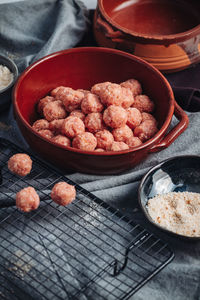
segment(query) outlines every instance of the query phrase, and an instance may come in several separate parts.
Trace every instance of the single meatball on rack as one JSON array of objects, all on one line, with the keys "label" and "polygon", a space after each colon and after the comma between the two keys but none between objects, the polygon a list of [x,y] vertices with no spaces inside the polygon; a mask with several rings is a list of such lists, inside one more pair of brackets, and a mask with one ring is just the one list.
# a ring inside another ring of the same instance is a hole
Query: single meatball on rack
[{"label": "single meatball on rack", "polygon": [[76,196],[76,191],[74,186],[69,184],[65,182],[57,182],[53,187],[51,193],[51,197],[53,201],[59,205],[64,206],[65,206],[69,204],[74,200],[75,200]]},{"label": "single meatball on rack", "polygon": [[8,160],[8,169],[13,173],[20,176],[25,176],[31,172],[32,166],[32,161],[29,155],[22,153],[18,153],[14,155]]},{"label": "single meatball on rack", "polygon": [[38,208],[40,203],[40,199],[37,193],[33,187],[26,187],[18,192],[16,195],[16,204],[17,208],[24,212],[29,212]]}]

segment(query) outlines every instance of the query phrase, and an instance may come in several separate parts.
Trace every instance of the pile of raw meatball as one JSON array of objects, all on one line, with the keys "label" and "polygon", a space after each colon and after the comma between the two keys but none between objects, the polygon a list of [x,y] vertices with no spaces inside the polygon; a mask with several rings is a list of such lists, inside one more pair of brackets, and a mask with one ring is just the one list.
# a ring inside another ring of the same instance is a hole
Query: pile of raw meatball
[{"label": "pile of raw meatball", "polygon": [[138,146],[154,136],[157,131],[157,122],[152,114],[154,110],[154,102],[146,95],[142,94],[142,88],[140,82],[134,79],[130,79],[119,84],[108,82],[99,83],[94,85],[90,91],[81,89],[75,90],[69,87],[60,86],[52,90],[49,95],[39,100],[37,104],[37,110],[42,118],[33,123],[32,128],[42,136],[58,144],[87,151],[95,151],[99,152],[124,150]]},{"label": "pile of raw meatball", "polygon": [[[38,208],[40,203],[40,199],[38,194],[34,188],[29,186],[19,191],[16,195],[16,205],[21,211],[25,212],[29,212]],[[51,197],[54,202],[60,205],[65,206],[71,203],[76,197],[76,191],[74,186],[69,184],[65,182],[57,182],[53,187],[51,191]],[[29,155],[22,153],[17,153],[11,157],[8,161],[8,168],[12,173],[17,175],[23,177],[27,175],[31,172],[32,168],[32,161]]]}]

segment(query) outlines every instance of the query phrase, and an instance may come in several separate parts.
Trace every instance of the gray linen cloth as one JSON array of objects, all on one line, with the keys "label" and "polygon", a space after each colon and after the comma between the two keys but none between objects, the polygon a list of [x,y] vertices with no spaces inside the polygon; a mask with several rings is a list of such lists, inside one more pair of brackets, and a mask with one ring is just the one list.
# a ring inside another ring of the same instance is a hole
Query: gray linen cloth
[{"label": "gray linen cloth", "polygon": [[[149,155],[147,159],[134,168],[119,175],[109,176],[103,176],[75,173],[66,175],[71,179],[96,195],[109,204],[117,208],[136,222],[141,224],[169,243],[175,254],[175,259],[155,277],[142,287],[131,299],[140,300],[146,299],[153,300],[165,300],[174,299],[178,300],[191,299],[195,300],[200,299],[200,265],[199,261],[200,247],[200,243],[191,243],[171,237],[155,228],[146,221],[138,206],[137,199],[137,192],[140,181],[142,177],[151,167],[164,160],[173,156],[188,154],[196,154],[200,155],[200,141],[199,137],[200,119],[200,112],[188,113],[190,122],[189,127],[170,147],[160,152]],[[73,47],[80,41],[86,28],[87,20],[84,9],[79,1],[72,0],[66,1],[36,0],[34,1],[26,2],[26,6],[20,2],[10,5],[4,4],[0,6],[0,51],[12,57],[16,62],[19,68],[20,72],[32,62],[45,55],[63,49]],[[12,106],[10,111],[0,116],[0,136],[8,139],[26,149],[28,146],[21,135],[13,117]],[[175,117],[172,122],[172,127],[177,123]]]}]

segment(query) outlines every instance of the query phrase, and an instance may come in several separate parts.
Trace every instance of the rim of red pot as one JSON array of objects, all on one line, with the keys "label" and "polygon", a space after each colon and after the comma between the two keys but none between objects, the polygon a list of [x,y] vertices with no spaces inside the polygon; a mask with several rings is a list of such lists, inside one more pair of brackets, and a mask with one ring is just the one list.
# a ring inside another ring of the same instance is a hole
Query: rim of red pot
[{"label": "rim of red pot", "polygon": [[98,6],[100,11],[102,15],[106,20],[109,23],[114,27],[115,27],[124,33],[132,36],[133,37],[138,39],[139,41],[147,43],[151,42],[159,44],[178,43],[176,42],[184,41],[197,35],[200,34],[200,25],[198,25],[186,31],[180,33],[167,35],[157,35],[141,34],[132,30],[126,28],[117,23],[109,16],[104,8],[103,4],[104,0],[98,0]]}]

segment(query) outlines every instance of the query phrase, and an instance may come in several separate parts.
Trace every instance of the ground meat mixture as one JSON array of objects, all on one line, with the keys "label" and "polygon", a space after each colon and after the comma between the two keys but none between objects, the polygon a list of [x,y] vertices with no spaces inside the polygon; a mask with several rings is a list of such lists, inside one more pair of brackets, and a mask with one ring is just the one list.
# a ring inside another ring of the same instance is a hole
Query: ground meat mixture
[{"label": "ground meat mixture", "polygon": [[133,104],[133,107],[137,108],[140,112],[145,112],[149,113],[153,112],[154,108],[154,104],[147,95],[139,95],[135,97],[135,100]]},{"label": "ground meat mixture", "polygon": [[133,96],[136,96],[142,94],[142,88],[140,83],[138,83],[140,82],[134,79],[130,79],[126,81],[121,83],[121,85],[122,87],[127,88],[131,90]]},{"label": "ground meat mixture", "polygon": [[49,129],[49,123],[48,121],[44,119],[40,119],[40,120],[35,121],[32,126],[33,129],[37,131],[43,130],[45,129]]},{"label": "ground meat mixture", "polygon": [[29,155],[22,153],[18,153],[14,155],[8,160],[8,169],[13,173],[20,176],[25,176],[31,172],[32,166],[32,161]]},{"label": "ground meat mixture", "polygon": [[94,112],[101,112],[103,109],[103,105],[100,101],[99,97],[96,95],[91,93],[87,93],[87,94],[82,101],[81,105],[81,109],[84,114],[88,114]]},{"label": "ground meat mixture", "polygon": [[28,187],[19,191],[16,195],[16,205],[21,211],[25,212],[29,212],[33,210],[37,209],[40,203],[40,199],[37,193],[33,187]]},{"label": "ground meat mixture", "polygon": [[91,113],[87,115],[84,122],[85,122],[85,126],[89,132],[90,132],[94,133],[104,129],[105,128],[105,124],[103,122],[103,118],[101,113]]},{"label": "ground meat mixture", "polygon": [[120,106],[112,105],[105,110],[103,115],[103,119],[106,125],[112,128],[117,128],[125,126],[125,125],[127,121],[127,113],[125,109]]},{"label": "ground meat mixture", "polygon": [[61,135],[57,135],[58,136],[54,136],[52,139],[52,141],[58,144],[69,147],[71,146],[71,142],[69,138],[65,136]]},{"label": "ground meat mixture", "polygon": [[85,132],[83,133],[78,135],[74,138],[72,143],[73,147],[79,149],[87,151],[94,151],[97,145],[97,140],[95,136],[91,133],[89,132]]},{"label": "ground meat mixture", "polygon": [[43,130],[39,130],[38,132],[41,136],[45,138],[50,139],[54,136],[54,134],[51,130],[45,129]]},{"label": "ground meat mixture", "polygon": [[133,133],[131,129],[126,125],[125,126],[118,128],[114,129],[112,132],[113,136],[115,141],[121,142],[125,142],[126,144],[126,141],[133,137]]},{"label": "ground meat mixture", "polygon": [[126,143],[122,142],[120,142],[114,141],[112,145],[110,150],[113,151],[120,151],[129,149],[129,147]]},{"label": "ground meat mixture", "polygon": [[32,128],[42,136],[61,145],[70,146],[87,151],[91,151],[96,150],[97,152],[108,151],[118,151],[139,146],[155,135],[158,130],[158,122],[151,112],[156,112],[154,102],[147,95],[143,94],[141,83],[137,80],[133,78],[119,84],[107,81],[93,85],[90,90],[80,89],[75,89],[65,86],[59,86],[50,91],[49,95],[39,100],[37,106],[37,110],[41,117],[33,123]]},{"label": "ground meat mixture", "polygon": [[85,130],[85,126],[83,122],[80,118],[71,116],[67,118],[66,118],[63,123],[62,128],[62,133],[68,137],[70,138],[74,138],[75,136],[84,132]]},{"label": "ground meat mixture", "polygon": [[111,147],[113,142],[114,142],[114,138],[111,132],[107,130],[103,129],[105,130],[98,131],[95,135],[95,136],[97,140],[97,147],[101,149],[108,150],[110,150]]},{"label": "ground meat mixture", "polygon": [[59,205],[65,206],[69,204],[74,200],[75,200],[76,196],[76,190],[74,186],[69,184],[65,182],[57,182],[52,189],[51,193],[51,197],[53,201]]},{"label": "ground meat mixture", "polygon": [[66,118],[67,114],[67,113],[62,103],[62,101],[58,100],[56,101],[55,101],[48,103],[44,106],[43,113],[46,120],[51,121],[55,120],[56,119],[61,119]]}]

